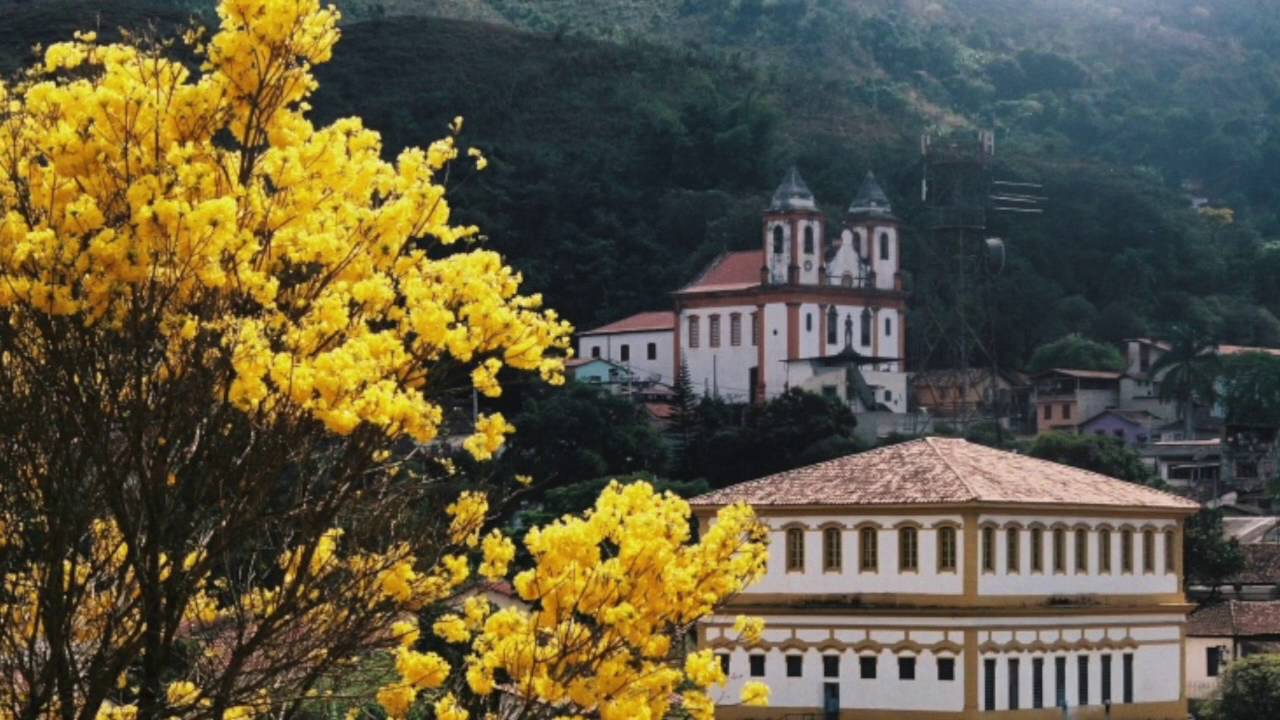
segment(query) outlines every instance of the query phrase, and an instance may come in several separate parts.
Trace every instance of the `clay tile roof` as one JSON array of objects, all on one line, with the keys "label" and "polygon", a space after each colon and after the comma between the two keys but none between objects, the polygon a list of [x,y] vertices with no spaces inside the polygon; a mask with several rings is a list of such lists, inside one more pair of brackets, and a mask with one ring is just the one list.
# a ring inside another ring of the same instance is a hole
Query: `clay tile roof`
[{"label": "clay tile roof", "polygon": [[1233,576],[1224,580],[1224,584],[1234,585],[1239,584],[1259,585],[1280,584],[1280,544],[1274,543],[1257,543],[1255,544],[1242,544],[1241,549],[1244,555],[1244,567],[1240,572]]},{"label": "clay tile roof", "polygon": [[758,506],[823,506],[986,503],[1087,505],[1131,508],[1138,507],[1190,512],[1200,507],[1194,502],[1171,494],[1080,469],[970,443],[962,439],[929,437],[847,456],[723,488],[691,499],[694,506],[711,507],[742,501]]},{"label": "clay tile roof", "polygon": [[1189,616],[1188,634],[1194,636],[1280,636],[1280,600],[1256,601],[1229,600],[1199,608]]},{"label": "clay tile roof", "polygon": [[763,250],[751,250],[725,253],[716,258],[697,278],[677,292],[686,293],[742,289],[759,285],[764,259]]},{"label": "clay tile roof", "polygon": [[656,312],[642,312],[593,329],[580,333],[580,336],[632,332],[658,331],[673,330],[675,325],[675,314],[671,311],[658,311]]}]

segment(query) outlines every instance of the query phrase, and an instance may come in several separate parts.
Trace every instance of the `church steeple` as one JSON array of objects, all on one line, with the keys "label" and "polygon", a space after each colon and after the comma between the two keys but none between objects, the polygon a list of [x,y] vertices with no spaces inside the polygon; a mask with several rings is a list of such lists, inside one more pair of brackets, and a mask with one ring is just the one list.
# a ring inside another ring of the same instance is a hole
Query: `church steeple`
[{"label": "church steeple", "polygon": [[764,240],[765,262],[761,270],[762,282],[774,284],[811,284],[819,282],[822,275],[822,256],[823,234],[822,219],[813,194],[793,164],[774,192],[769,206],[764,214]]},{"label": "church steeple", "polygon": [[876,179],[873,172],[868,170],[856,195],[851,202],[846,212],[853,219],[871,218],[895,220],[889,200],[887,196]]},{"label": "church steeple", "polygon": [[816,211],[816,205],[815,198],[794,165],[789,168],[782,181],[774,192],[768,211],[773,212],[806,211]]}]

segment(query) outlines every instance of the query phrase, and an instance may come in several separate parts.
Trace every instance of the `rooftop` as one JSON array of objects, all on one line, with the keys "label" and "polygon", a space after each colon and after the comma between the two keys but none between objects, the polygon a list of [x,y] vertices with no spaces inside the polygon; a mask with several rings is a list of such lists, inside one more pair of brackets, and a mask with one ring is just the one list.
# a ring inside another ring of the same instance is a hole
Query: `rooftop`
[{"label": "rooftop", "polygon": [[1219,345],[1217,349],[1218,354],[1227,356],[1251,353],[1261,353],[1276,356],[1280,356],[1280,348],[1274,348],[1250,346],[1226,345]]},{"label": "rooftop", "polygon": [[1280,517],[1274,516],[1264,516],[1260,517],[1229,517],[1223,518],[1223,525],[1224,535],[1229,538],[1234,538],[1243,544],[1247,544],[1257,542],[1270,531],[1280,525]]},{"label": "rooftop", "polygon": [[1280,543],[1254,543],[1240,545],[1244,556],[1244,567],[1239,573],[1224,580],[1223,585],[1280,585]]},{"label": "rooftop", "polygon": [[816,210],[816,204],[814,196],[793,164],[788,170],[782,181],[776,189],[771,199],[769,211],[776,212],[784,212],[792,210]]},{"label": "rooftop", "polygon": [[1257,636],[1280,635],[1280,600],[1257,601],[1227,600],[1225,601],[1200,607],[1189,616],[1187,634],[1193,636]]},{"label": "rooftop", "polygon": [[867,171],[859,190],[847,209],[848,214],[852,216],[866,216],[893,219],[893,215],[891,205],[887,196],[876,179],[873,172]]},{"label": "rooftop", "polygon": [[581,333],[580,336],[633,332],[666,331],[674,329],[675,323],[675,314],[671,311],[658,311],[654,312],[642,312]]},{"label": "rooftop", "polygon": [[765,263],[763,250],[752,250],[725,253],[719,256],[695,279],[677,292],[681,293],[702,292],[743,289],[760,285],[761,269]]},{"label": "rooftop", "polygon": [[1052,374],[1059,374],[1079,378],[1117,380],[1125,375],[1123,372],[1072,369],[1068,368],[1054,368],[1040,373],[1035,377],[1041,377]]},{"label": "rooftop", "polygon": [[1172,494],[1072,467],[995,449],[954,438],[930,437],[884,447],[760,478],[701,495],[689,501],[695,506],[712,507],[743,501],[759,507],[990,503],[1039,505],[1052,504],[1154,509],[1185,513],[1198,509],[1199,504]]}]

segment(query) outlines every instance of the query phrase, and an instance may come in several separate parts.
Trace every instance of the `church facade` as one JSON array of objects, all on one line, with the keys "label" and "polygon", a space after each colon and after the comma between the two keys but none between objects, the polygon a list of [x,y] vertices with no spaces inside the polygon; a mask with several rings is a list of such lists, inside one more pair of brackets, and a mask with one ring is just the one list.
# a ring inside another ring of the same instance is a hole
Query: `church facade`
[{"label": "church facade", "polygon": [[[795,387],[836,395],[862,410],[906,411],[908,399],[905,366],[907,294],[902,286],[900,225],[883,190],[869,172],[834,232],[798,171],[792,167],[779,185],[763,215],[759,248],[722,254],[691,282],[673,294],[672,329],[669,360],[670,373],[657,373],[659,381],[672,383],[681,364],[687,365],[695,389],[731,400],[761,402]],[[628,343],[606,327],[584,332],[579,339],[579,356],[620,360],[606,355]],[[610,325],[627,327],[627,318]]]},{"label": "church facade", "polygon": [[[1077,469],[952,439],[924,438],[769,476],[709,493],[689,501],[704,528],[721,506],[749,502],[771,530],[767,576],[699,626],[698,645],[716,650],[729,678],[722,700],[733,704],[746,681],[764,681],[773,691],[768,709],[724,705],[717,717],[752,719],[796,717],[861,718],[1033,718],[1105,718],[1186,719],[1187,709],[1183,680],[1186,603],[1180,564],[1184,520],[1198,506],[1173,495]],[[732,629],[739,613],[764,617],[765,629],[761,642],[747,645]]]}]

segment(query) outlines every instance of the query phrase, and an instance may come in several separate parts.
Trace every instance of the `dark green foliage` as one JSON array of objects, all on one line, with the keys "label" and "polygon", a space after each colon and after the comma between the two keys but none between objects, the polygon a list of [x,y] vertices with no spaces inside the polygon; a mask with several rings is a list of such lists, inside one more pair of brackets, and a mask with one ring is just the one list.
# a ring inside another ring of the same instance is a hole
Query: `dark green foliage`
[{"label": "dark green foliage", "polygon": [[1237,424],[1271,426],[1280,426],[1280,357],[1262,353],[1248,353],[1227,358],[1222,364],[1222,381],[1223,393],[1222,402],[1226,409],[1228,422]]},{"label": "dark green foliage", "polygon": [[606,393],[585,384],[567,383],[564,387],[526,396],[521,410],[512,420],[518,429],[501,458],[501,465],[512,473],[529,474],[540,486],[547,483],[556,485],[643,471],[661,474],[668,464],[668,450],[663,437],[650,421],[643,407],[625,398]]},{"label": "dark green foliage", "polygon": [[[876,170],[907,225],[904,259],[912,287],[925,288],[949,267],[919,228],[919,131],[960,122],[998,127],[997,177],[1045,183],[1046,213],[1039,217],[993,218],[991,233],[1008,239],[1008,267],[991,283],[990,316],[972,319],[1002,367],[1025,367],[1034,349],[1075,331],[1112,342],[1177,322],[1193,324],[1237,345],[1280,344],[1280,295],[1274,292],[1280,259],[1280,76],[1275,13],[1247,0],[1196,3],[1191,0],[1105,2],[1110,11],[1056,0],[976,0],[907,4],[898,2],[621,0],[608,3],[525,0],[341,0],[346,19],[333,62],[318,69],[317,121],[355,113],[384,134],[387,155],[437,139],[455,114],[467,117],[465,140],[485,149],[493,161],[486,173],[453,175],[458,219],[476,223],[549,302],[582,328],[666,304],[666,293],[686,282],[720,251],[758,246],[760,211],[785,165],[797,161],[824,207],[838,214],[867,168]],[[29,44],[67,37],[75,27],[145,27],[153,16],[161,33],[194,11],[207,18],[211,0],[0,2],[0,70],[10,71],[30,59]],[[958,360],[939,339],[958,332],[952,323],[934,321],[948,301],[919,291],[911,312],[908,354],[917,368],[953,366]],[[1234,222],[1223,223],[1192,211],[1181,183],[1195,180],[1215,203],[1235,208]],[[408,15],[447,15],[485,23]]]},{"label": "dark green foliage", "polygon": [[682,464],[684,477],[707,479],[714,488],[862,450],[852,434],[856,421],[848,407],[836,399],[793,389],[759,407],[731,406],[717,400],[705,399],[699,408],[700,424],[697,435],[686,448]]},{"label": "dark green foliage", "polygon": [[1223,535],[1222,511],[1218,509],[1204,509],[1187,519],[1184,529],[1184,573],[1188,584],[1208,585],[1216,594],[1216,588],[1224,580],[1238,573],[1244,568],[1245,560],[1243,552],[1235,538],[1228,539]]},{"label": "dark green foliage", "polygon": [[1150,470],[1142,461],[1139,455],[1114,438],[1092,435],[1057,432],[1048,432],[1037,436],[1028,449],[1028,454],[1033,457],[1069,465],[1127,481],[1142,484],[1153,484],[1155,479]]},{"label": "dark green foliage", "polygon": [[1076,334],[1071,334],[1037,348],[1031,357],[1027,371],[1034,373],[1056,368],[1117,371],[1123,370],[1125,366],[1124,358],[1115,346],[1098,342]]},{"label": "dark green foliage", "polygon": [[1203,708],[1203,716],[1208,720],[1272,720],[1280,715],[1280,654],[1261,654],[1234,661],[1229,664],[1219,683],[1217,690]]}]

